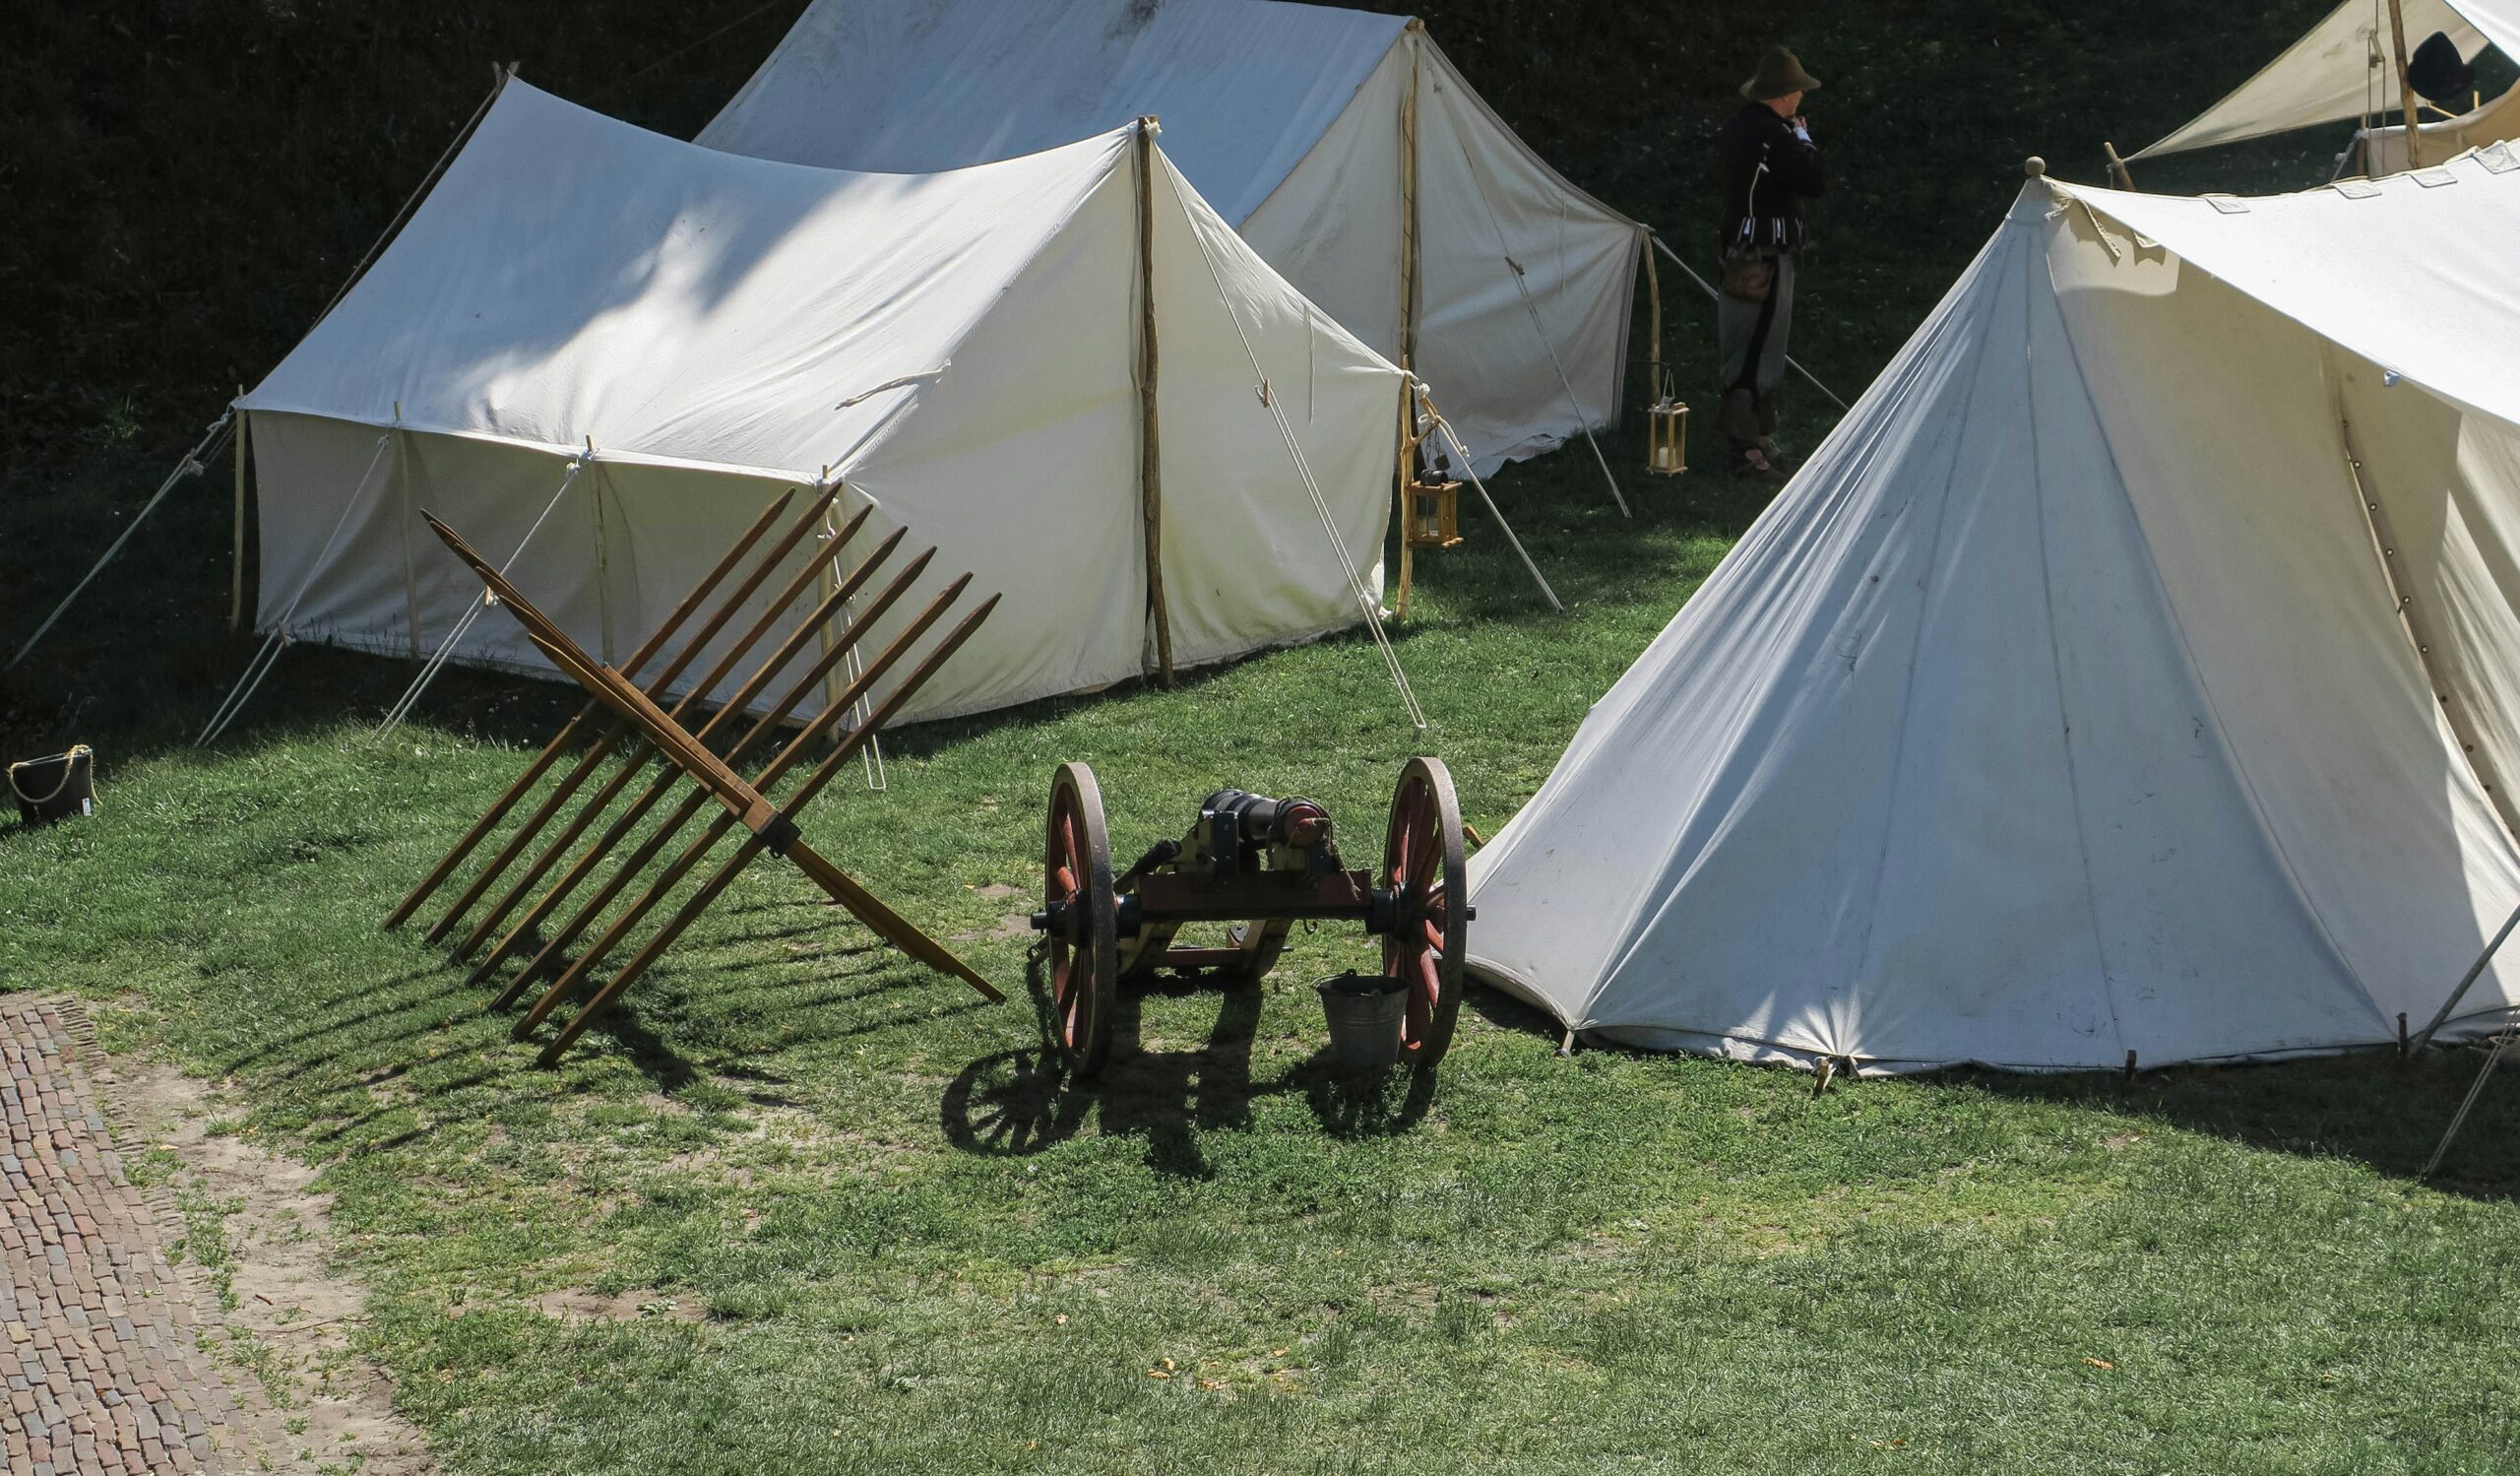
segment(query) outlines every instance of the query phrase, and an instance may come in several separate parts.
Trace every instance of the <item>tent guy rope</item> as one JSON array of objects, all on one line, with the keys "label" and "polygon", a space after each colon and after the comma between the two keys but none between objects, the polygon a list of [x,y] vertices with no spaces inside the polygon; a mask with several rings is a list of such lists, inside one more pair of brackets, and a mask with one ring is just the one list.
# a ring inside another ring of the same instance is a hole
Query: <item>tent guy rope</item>
[{"label": "tent guy rope", "polygon": [[196,739],[195,747],[203,747],[216,740],[250,700],[277,661],[280,652],[294,640],[288,628],[290,620],[359,502],[393,441],[394,431],[379,434],[370,463],[344,505],[343,510],[292,597],[274,623],[273,630]]},{"label": "tent guy rope", "polygon": [[1433,425],[1443,434],[1480,499],[1503,533],[1507,541],[1554,610],[1563,613],[1564,608],[1491,497],[1475,469],[1473,459],[1450,421],[1439,414],[1431,414]]},{"label": "tent guy rope", "polygon": [[90,570],[63,599],[0,671],[14,669],[54,625],[74,601],[116,555],[133,535],[183,479],[204,473],[207,464],[218,456],[235,430],[236,411],[231,407],[207,428],[201,441],[186,454]]},{"label": "tent guy rope", "polygon": [[1182,194],[1176,173],[1167,167],[1163,171],[1188,228],[1258,381],[1255,390],[1263,406],[1268,409],[1332,545],[1346,573],[1352,591],[1377,644],[1413,726],[1421,732],[1428,726],[1381,618],[1379,605],[1339,533],[1335,519],[1273,390],[1206,240]]},{"label": "tent guy rope", "polygon": [[[405,720],[415,703],[443,668],[458,644],[490,604],[486,590],[482,599],[472,603],[372,735],[379,738],[387,736]],[[551,498],[500,568],[502,575],[508,571],[551,515],[595,454],[591,443],[588,449],[571,458],[568,471]]]},{"label": "tent guy rope", "polygon": [[517,72],[516,62],[497,66],[493,87],[365,252],[314,321],[318,326],[340,305],[469,141]]},{"label": "tent guy rope", "polygon": [[[1721,297],[1717,289],[1692,268],[1657,233],[1652,233],[1653,244],[1668,259],[1677,266],[1713,300]],[[1852,409],[1850,405],[1820,381],[1802,364],[1788,353],[1786,362],[1799,375],[1833,403],[1843,413]]]},{"label": "tent guy rope", "polygon": [[1601,447],[1568,373],[1526,284],[1526,268],[1511,255],[1510,243],[1466,139],[1455,136],[1475,188],[1497,238],[1499,254],[1513,281],[1537,336],[1547,354],[1575,418],[1603,473],[1614,502],[1623,517],[1633,518],[1616,479]]},{"label": "tent guy rope", "polygon": [[[227,437],[235,431],[238,412],[233,403],[187,455],[87,574],[0,671],[12,670],[27,655],[172,489],[184,477],[200,474],[225,447]],[[340,304],[468,141],[515,74],[514,63],[497,67],[494,85],[412,192],[360,258],[314,321],[319,324]]]}]

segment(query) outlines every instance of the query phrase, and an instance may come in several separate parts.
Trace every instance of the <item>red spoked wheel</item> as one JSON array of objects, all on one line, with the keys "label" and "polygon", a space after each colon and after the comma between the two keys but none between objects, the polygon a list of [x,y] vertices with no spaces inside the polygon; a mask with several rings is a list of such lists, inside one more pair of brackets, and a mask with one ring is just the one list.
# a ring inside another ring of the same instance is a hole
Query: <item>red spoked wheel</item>
[{"label": "red spoked wheel", "polygon": [[1071,1070],[1081,1077],[1099,1073],[1109,1053],[1117,986],[1116,903],[1102,802],[1093,773],[1084,763],[1062,763],[1054,775],[1045,833],[1045,900],[1050,918],[1048,952],[1050,1034]]},{"label": "red spoked wheel", "polygon": [[1404,1059],[1418,1068],[1431,1067],[1450,1047],[1461,1002],[1468,921],[1464,834],[1453,784],[1442,761],[1420,756],[1405,766],[1392,805],[1378,886],[1393,894],[1392,927],[1384,940],[1384,971],[1409,986],[1403,1028]]}]

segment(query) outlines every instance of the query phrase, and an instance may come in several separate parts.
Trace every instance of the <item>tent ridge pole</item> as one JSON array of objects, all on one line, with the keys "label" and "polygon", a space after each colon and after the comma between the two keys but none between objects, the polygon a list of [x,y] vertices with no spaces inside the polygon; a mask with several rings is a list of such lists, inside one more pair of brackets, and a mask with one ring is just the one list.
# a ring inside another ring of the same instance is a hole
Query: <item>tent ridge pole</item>
[{"label": "tent ridge pole", "polygon": [[1154,141],[1159,128],[1157,116],[1147,114],[1136,121],[1134,149],[1135,202],[1138,244],[1139,327],[1136,374],[1141,416],[1140,493],[1144,531],[1148,607],[1155,639],[1155,676],[1167,688],[1174,682],[1171,635],[1162,568],[1161,453],[1159,411],[1159,352],[1156,320],[1153,200]]}]

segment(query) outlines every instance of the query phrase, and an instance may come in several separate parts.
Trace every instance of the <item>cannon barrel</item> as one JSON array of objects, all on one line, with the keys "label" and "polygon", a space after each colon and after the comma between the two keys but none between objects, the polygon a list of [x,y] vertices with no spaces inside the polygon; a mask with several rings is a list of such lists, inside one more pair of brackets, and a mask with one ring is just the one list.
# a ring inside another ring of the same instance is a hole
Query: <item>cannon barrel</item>
[{"label": "cannon barrel", "polygon": [[1279,799],[1233,789],[1224,789],[1212,794],[1201,806],[1203,819],[1212,820],[1218,816],[1231,816],[1233,833],[1246,844],[1308,847],[1329,839],[1333,826],[1327,808],[1316,802],[1300,798]]}]

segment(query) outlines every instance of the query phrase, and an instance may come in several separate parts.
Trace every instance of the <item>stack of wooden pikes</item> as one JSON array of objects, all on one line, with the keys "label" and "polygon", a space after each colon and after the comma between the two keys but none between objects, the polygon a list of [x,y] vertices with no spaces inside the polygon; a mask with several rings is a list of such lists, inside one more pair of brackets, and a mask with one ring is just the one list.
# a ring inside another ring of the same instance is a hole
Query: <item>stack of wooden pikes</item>
[{"label": "stack of wooden pikes", "polygon": [[[998,603],[994,595],[973,610],[869,707],[869,699],[966,591],[971,575],[957,576],[868,661],[852,654],[927,569],[936,549],[921,551],[871,596],[865,595],[905,538],[897,530],[844,574],[843,554],[873,509],[831,527],[836,485],[781,529],[794,492],[778,498],[618,670],[592,658],[449,527],[424,513],[430,529],[483,580],[487,595],[521,622],[535,645],[593,697],[388,917],[387,930],[407,924],[533,793],[542,795],[424,935],[435,944],[463,931],[453,956],[475,962],[470,983],[491,982],[516,961],[490,1007],[507,1009],[542,986],[513,1032],[522,1041],[567,1001],[584,998],[539,1056],[549,1065],[764,852],[786,857],[835,902],[901,950],[999,1001],[1002,994],[932,938],[898,916],[804,841],[795,817],[977,629]],[[594,984],[602,966],[738,825],[748,833],[606,980]],[[753,598],[810,539],[816,544],[750,624],[693,675],[689,674]],[[783,622],[787,631],[731,692],[719,690]],[[840,737],[779,803],[768,797],[837,732]],[[707,811],[707,823],[660,867],[657,860]],[[788,610],[816,590],[821,598],[801,620],[785,622]],[[671,799],[664,817],[632,844],[645,819]],[[795,713],[819,692],[824,703],[798,727]],[[736,766],[776,747],[747,780]],[[809,649],[815,652],[799,673],[786,674]],[[609,775],[580,799],[617,754]]]}]

